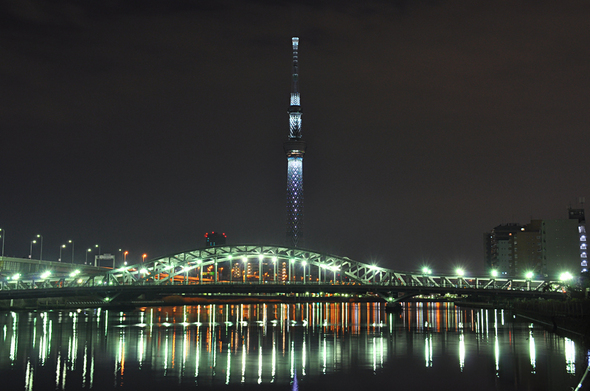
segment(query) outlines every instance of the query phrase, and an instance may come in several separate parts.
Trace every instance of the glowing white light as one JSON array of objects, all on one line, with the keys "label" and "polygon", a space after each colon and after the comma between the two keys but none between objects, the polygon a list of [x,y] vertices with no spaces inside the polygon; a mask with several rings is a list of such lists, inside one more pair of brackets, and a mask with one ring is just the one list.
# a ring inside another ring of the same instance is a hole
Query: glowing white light
[{"label": "glowing white light", "polygon": [[562,274],[561,272],[559,279],[562,281],[567,281],[572,279],[573,277],[571,273],[569,272],[563,272]]},{"label": "glowing white light", "polygon": [[575,374],[575,363],[576,359],[575,354],[575,342],[565,336],[565,350],[566,368],[566,372],[569,374]]},{"label": "glowing white light", "polygon": [[530,361],[532,368],[531,373],[535,373],[536,371],[536,350],[534,338],[533,333],[533,329],[529,330],[529,347]]},{"label": "glowing white light", "polygon": [[499,377],[499,371],[500,365],[499,367],[500,354],[499,343],[497,335],[495,335],[494,354],[495,352],[495,361],[496,377]]},{"label": "glowing white light", "polygon": [[464,336],[461,332],[459,343],[459,354],[460,366],[461,372],[463,371],[465,363],[465,345]]}]

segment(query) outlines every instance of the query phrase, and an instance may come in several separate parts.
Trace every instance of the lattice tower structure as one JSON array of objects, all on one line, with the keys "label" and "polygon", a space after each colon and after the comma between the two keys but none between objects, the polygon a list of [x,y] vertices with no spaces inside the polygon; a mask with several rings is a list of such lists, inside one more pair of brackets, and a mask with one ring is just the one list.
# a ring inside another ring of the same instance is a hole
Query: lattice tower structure
[{"label": "lattice tower structure", "polygon": [[295,247],[301,246],[303,242],[304,202],[303,175],[303,160],[306,148],[306,143],[302,140],[301,123],[302,112],[300,102],[300,96],[298,82],[299,73],[298,56],[299,37],[292,37],[293,58],[292,71],[292,81],[290,101],[290,105],[288,110],[289,118],[289,134],[288,139],[283,146],[287,159],[287,195],[286,199],[287,209],[287,234],[286,232],[287,245]]}]

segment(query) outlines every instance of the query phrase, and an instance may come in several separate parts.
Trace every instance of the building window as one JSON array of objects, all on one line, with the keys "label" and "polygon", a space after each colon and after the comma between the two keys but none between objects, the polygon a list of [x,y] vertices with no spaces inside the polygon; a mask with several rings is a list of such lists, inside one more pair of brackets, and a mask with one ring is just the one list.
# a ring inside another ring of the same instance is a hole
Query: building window
[{"label": "building window", "polygon": [[579,227],[578,225],[579,233],[583,233],[587,232],[585,230],[585,226],[581,225]]}]

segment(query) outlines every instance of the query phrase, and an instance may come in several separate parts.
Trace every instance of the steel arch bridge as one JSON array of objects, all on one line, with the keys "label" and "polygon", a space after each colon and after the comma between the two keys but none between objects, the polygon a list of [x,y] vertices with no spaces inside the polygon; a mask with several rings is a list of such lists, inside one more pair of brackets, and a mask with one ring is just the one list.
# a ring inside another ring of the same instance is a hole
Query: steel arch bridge
[{"label": "steel arch bridge", "polygon": [[352,260],[348,258],[320,253],[305,249],[265,245],[232,245],[201,248],[154,259],[138,264],[113,268],[87,268],[83,270],[71,270],[54,273],[44,269],[40,261],[38,270],[13,277],[6,277],[0,281],[0,299],[91,295],[100,296],[107,300],[123,293],[139,294],[149,292],[160,292],[157,294],[204,294],[227,293],[243,294],[318,293],[342,293],[363,294],[369,292],[390,300],[398,296],[408,297],[417,295],[446,294],[491,294],[512,297],[564,297],[565,285],[559,281],[451,275],[435,275],[398,271]]}]

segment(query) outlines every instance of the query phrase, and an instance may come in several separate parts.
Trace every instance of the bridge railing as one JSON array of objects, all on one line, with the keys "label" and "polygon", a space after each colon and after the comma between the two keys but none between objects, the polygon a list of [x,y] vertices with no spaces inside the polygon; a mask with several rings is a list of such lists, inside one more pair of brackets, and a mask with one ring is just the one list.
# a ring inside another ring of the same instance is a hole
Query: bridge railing
[{"label": "bridge railing", "polygon": [[111,269],[92,268],[54,271],[50,274],[44,274],[51,268],[60,265],[46,265],[46,272],[39,268],[34,271],[0,276],[0,290],[9,290],[96,286],[136,285],[219,284],[275,284],[320,285],[324,284],[343,285],[366,285],[387,287],[462,288],[480,290],[522,290],[543,292],[564,290],[566,284],[557,281],[476,276],[436,275],[398,271],[351,260],[345,257],[339,257],[296,248],[254,245],[210,247],[189,251],[151,260],[144,263]]}]

